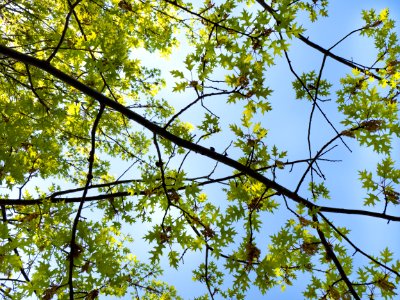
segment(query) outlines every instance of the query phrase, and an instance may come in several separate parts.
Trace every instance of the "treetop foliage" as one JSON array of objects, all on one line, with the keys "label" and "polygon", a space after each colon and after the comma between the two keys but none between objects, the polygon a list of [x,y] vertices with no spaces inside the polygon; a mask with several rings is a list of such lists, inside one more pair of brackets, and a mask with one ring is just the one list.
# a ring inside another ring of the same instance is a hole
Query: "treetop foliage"
[{"label": "treetop foliage", "polygon": [[[0,294],[5,299],[96,299],[102,295],[122,297],[128,295],[142,299],[178,299],[184,296],[167,280],[162,280],[163,262],[179,270],[189,254],[201,257],[202,261],[192,266],[192,278],[203,286],[196,299],[242,299],[255,290],[267,295],[272,288],[295,285],[305,277],[309,281],[301,295],[306,299],[395,299],[399,293],[400,273],[399,254],[382,244],[381,253],[370,253],[353,241],[350,227],[340,226],[337,215],[386,223],[390,229],[399,223],[400,171],[394,149],[400,135],[398,100],[400,89],[400,47],[397,27],[388,9],[361,11],[362,28],[350,28],[349,33],[326,48],[307,35],[307,29],[329,15],[328,0],[233,1],[133,0],[4,0],[0,5],[0,183],[1,187],[0,258]],[[267,83],[278,61],[290,70],[292,77],[279,79],[293,91],[293,101],[303,101],[310,109],[304,134],[307,156],[299,157],[270,142],[268,115],[278,105],[279,97]],[[345,209],[332,194],[332,186],[324,171],[346,163],[332,151],[336,146],[343,148],[351,159],[351,148],[370,148],[380,160],[374,169],[353,170],[359,179],[365,198]],[[336,47],[358,35],[366,38],[374,48],[376,57],[366,64],[335,54]],[[168,75],[161,67],[149,67],[139,52],[169,58],[178,50],[185,50],[180,62]],[[299,72],[291,59],[293,43],[301,43],[320,67],[306,72]],[[330,132],[321,145],[313,144],[312,128],[318,114]],[[328,62],[346,68],[339,82],[331,82],[327,77]],[[324,106],[334,101],[341,120],[331,118]],[[276,231],[264,226],[270,216],[282,216]],[[137,247],[148,249],[148,256],[135,255]],[[296,184],[286,184],[288,177]],[[178,105],[174,98],[184,99]],[[234,119],[235,111],[242,115]]]}]

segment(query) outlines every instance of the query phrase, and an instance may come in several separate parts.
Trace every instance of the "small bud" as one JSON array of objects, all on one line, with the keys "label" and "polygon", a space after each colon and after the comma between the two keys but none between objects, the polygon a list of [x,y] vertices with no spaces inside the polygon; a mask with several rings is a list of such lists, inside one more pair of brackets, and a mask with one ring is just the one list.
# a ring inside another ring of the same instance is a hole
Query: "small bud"
[{"label": "small bud", "polygon": [[194,80],[192,81],[190,81],[190,86],[194,88],[196,88],[198,85],[199,84],[198,81]]}]

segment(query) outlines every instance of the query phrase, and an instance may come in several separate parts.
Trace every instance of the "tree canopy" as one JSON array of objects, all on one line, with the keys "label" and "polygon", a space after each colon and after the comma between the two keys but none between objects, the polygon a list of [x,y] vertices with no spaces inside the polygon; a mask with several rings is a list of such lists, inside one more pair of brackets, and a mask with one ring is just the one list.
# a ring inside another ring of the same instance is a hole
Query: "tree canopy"
[{"label": "tree canopy", "polygon": [[[360,11],[361,28],[351,28],[338,39],[320,42],[307,33],[330,15],[328,0],[185,1],[181,0],[3,0],[0,5],[1,38],[0,47],[0,206],[0,294],[5,299],[96,299],[102,296],[131,297],[143,299],[177,299],[186,297],[162,274],[165,264],[180,270],[188,256],[198,258],[187,275],[201,284],[195,299],[243,299],[251,289],[267,295],[274,287],[284,288],[308,280],[299,296],[306,299],[394,299],[399,292],[400,274],[400,254],[386,245],[380,245],[380,252],[371,253],[352,236],[352,225],[363,220],[386,224],[386,233],[396,240],[400,221],[400,169],[397,161],[400,131],[398,101],[400,90],[400,46],[397,34],[399,30],[388,9]],[[271,142],[270,134],[291,119],[275,125],[269,117],[282,102],[290,109],[299,103],[307,108],[304,120],[300,155]],[[341,168],[352,160],[357,149],[365,150],[377,160],[376,166],[350,170],[359,180],[359,194],[350,183],[344,190],[334,190],[337,178],[325,176],[326,172]],[[366,39],[374,55],[368,62],[337,53],[337,49],[356,36]],[[288,69],[291,75],[279,78],[278,82],[293,94],[285,101],[268,83],[278,64]],[[300,43],[313,67],[300,71],[293,58]],[[174,69],[168,70],[151,63],[152,56],[178,60]],[[330,68],[340,68],[335,83],[327,75]],[[355,222],[342,226],[343,216]],[[316,127],[324,128],[324,134],[318,134]],[[270,219],[280,220],[270,226]]]}]

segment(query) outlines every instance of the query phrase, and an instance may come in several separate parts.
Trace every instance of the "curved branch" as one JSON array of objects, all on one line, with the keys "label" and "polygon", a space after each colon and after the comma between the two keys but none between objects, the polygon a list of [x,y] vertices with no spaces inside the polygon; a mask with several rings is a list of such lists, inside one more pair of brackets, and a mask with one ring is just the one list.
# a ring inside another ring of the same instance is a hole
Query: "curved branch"
[{"label": "curved branch", "polygon": [[[341,279],[344,281],[348,288],[354,299],[360,299],[352,284],[349,279],[340,262],[332,248],[326,239],[325,235],[317,225],[316,229],[319,237],[324,247],[328,257],[333,260],[334,264],[335,264],[336,268],[341,276]],[[319,221],[316,215],[313,215],[313,221],[319,224]]]},{"label": "curved branch", "polygon": [[360,68],[360,66],[355,64],[348,60],[334,54],[320,46],[311,41],[300,34],[298,38],[303,42],[309,46],[329,57],[343,64],[352,68],[353,69],[357,69],[361,71],[361,72],[378,80],[382,80],[383,79],[379,76],[373,73],[369,72],[367,72],[368,70],[364,68]]},{"label": "curved branch", "polygon": [[72,229],[72,234],[70,243],[69,264],[68,276],[69,296],[70,300],[74,299],[73,277],[74,259],[77,254],[78,248],[76,242],[77,229],[80,217],[88,190],[88,188],[93,177],[92,173],[93,169],[94,160],[96,144],[96,131],[102,115],[105,108],[104,104],[100,103],[100,107],[96,117],[94,121],[91,133],[91,150],[88,159],[89,163],[86,184],[80,202],[73,224]]},{"label": "curved branch", "polygon": [[68,27],[70,18],[74,9],[82,0],[77,0],[72,6],[70,3],[70,10],[67,15],[62,33],[59,41],[57,45],[54,49],[54,50],[48,58],[47,61],[48,62],[50,63],[51,61],[55,56],[59,50],[64,40]]},{"label": "curved branch", "polygon": [[400,273],[393,269],[380,262],[373,257],[362,250],[358,247],[344,234],[322,214],[320,212],[319,214],[330,227],[353,247],[356,252],[359,252],[370,260],[372,261],[383,268],[393,273],[398,277],[400,277]]}]

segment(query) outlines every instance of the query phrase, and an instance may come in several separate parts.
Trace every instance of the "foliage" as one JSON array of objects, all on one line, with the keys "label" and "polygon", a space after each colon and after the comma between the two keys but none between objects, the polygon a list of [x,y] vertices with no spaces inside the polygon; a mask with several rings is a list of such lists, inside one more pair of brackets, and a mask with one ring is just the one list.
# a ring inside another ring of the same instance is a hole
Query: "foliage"
[{"label": "foliage", "polygon": [[[205,286],[197,299],[224,298],[244,299],[249,290],[256,288],[264,294],[277,285],[284,289],[306,273],[310,281],[302,295],[308,299],[395,298],[399,291],[400,257],[387,247],[372,255],[351,241],[350,228],[338,226],[333,217],[341,214],[387,221],[400,222],[400,217],[387,213],[400,205],[400,170],[396,164],[392,143],[400,134],[397,98],[400,92],[400,45],[389,9],[362,11],[363,27],[353,31],[330,48],[324,48],[305,36],[307,26],[329,15],[328,0],[296,1],[196,1],[76,0],[6,0],[0,6],[2,36],[0,51],[0,181],[4,191],[1,197],[0,294],[7,299],[44,298],[95,299],[102,295],[131,296],[143,299],[176,299],[180,294],[173,286],[160,280],[163,271],[159,264],[165,261],[178,270],[189,252],[205,259],[193,267],[193,279]],[[299,158],[269,142],[268,114],[274,107],[274,93],[265,83],[274,65],[279,62],[291,68],[293,94],[312,108],[308,126],[308,157]],[[352,147],[367,146],[382,157],[375,170],[357,170],[366,197],[362,208],[350,209],[338,207],[322,171],[327,162],[332,169],[339,162],[325,157],[337,141],[345,149],[350,137],[356,140]],[[367,66],[334,54],[335,47],[356,33],[373,41],[377,58]],[[291,62],[291,44],[299,42],[323,56],[319,68],[298,74]],[[146,67],[139,54],[145,52],[168,58],[181,49],[186,52],[179,65],[167,75],[159,68]],[[315,111],[320,111],[332,133],[315,152],[310,133]],[[349,68],[338,84],[323,77],[327,61]],[[324,110],[327,97],[335,98],[341,117],[340,123],[330,120]],[[273,215],[282,215],[283,225],[276,231],[266,233],[265,221]],[[296,188],[277,183],[279,178],[291,177],[296,181]],[[137,246],[148,249],[149,259],[135,255]],[[214,113],[212,99],[219,104],[225,114]],[[170,100],[184,94],[183,107]],[[233,112],[239,108],[242,116],[236,119]],[[325,199],[331,199],[332,206],[323,206]],[[294,166],[303,171],[291,173]],[[168,101],[161,96],[167,90]]]}]

